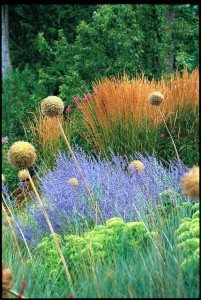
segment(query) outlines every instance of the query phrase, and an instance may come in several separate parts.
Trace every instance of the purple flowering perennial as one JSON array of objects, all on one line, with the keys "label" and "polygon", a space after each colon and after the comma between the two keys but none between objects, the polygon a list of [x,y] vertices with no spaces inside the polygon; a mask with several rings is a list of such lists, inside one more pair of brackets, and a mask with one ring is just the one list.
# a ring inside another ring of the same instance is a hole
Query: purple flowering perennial
[{"label": "purple flowering perennial", "polygon": [[[170,189],[180,194],[180,179],[189,169],[182,164],[182,169],[176,160],[168,163],[166,162],[167,167],[163,166],[154,155],[144,157],[140,154],[136,154],[135,158],[131,157],[121,157],[112,155],[112,161],[108,161],[98,158],[96,159],[88,156],[81,150],[76,150],[75,154],[87,182],[93,198],[98,204],[104,222],[113,217],[121,217],[126,221],[133,221],[137,215],[135,206],[142,215],[146,213],[147,206],[155,208],[160,199],[160,192]],[[92,206],[83,181],[79,174],[72,157],[67,157],[63,154],[59,153],[53,170],[37,175],[41,194],[44,201],[44,205],[52,223],[55,232],[59,234],[68,234],[68,223],[74,224],[84,222],[90,219],[95,220],[95,213]],[[49,235],[50,233],[47,223],[39,206],[34,198],[34,205],[27,207],[29,215],[34,221],[34,226],[27,225],[21,226],[26,238],[32,242],[38,240],[39,234]],[[137,173],[132,169],[130,175],[127,171],[129,163],[135,159],[140,160],[144,165],[144,173]],[[74,177],[78,179],[79,185],[78,187],[68,184],[67,180]],[[98,224],[102,223],[99,215]]]}]

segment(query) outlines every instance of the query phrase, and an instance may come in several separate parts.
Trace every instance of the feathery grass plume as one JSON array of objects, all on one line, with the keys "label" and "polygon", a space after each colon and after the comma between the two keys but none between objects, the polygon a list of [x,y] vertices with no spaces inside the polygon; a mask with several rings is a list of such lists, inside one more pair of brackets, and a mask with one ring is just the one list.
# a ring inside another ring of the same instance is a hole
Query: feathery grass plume
[{"label": "feathery grass plume", "polygon": [[151,105],[155,105],[157,106],[161,104],[164,99],[164,97],[160,92],[156,91],[155,91],[149,94],[149,102]]},{"label": "feathery grass plume", "polygon": [[48,97],[44,99],[41,103],[41,109],[43,114],[49,117],[55,117],[59,116],[63,113],[64,109],[64,104],[61,98],[60,98],[56,96],[48,96]]},{"label": "feathery grass plume", "polygon": [[8,151],[8,160],[10,164],[19,169],[23,169],[31,167],[35,162],[36,158],[36,151],[34,147],[30,143],[22,141],[18,141],[13,144]]},{"label": "feathery grass plume", "polygon": [[75,178],[71,178],[68,180],[68,184],[69,184],[73,185],[77,187],[79,184],[77,179]]},{"label": "feathery grass plume", "polygon": [[[58,150],[66,150],[65,143],[64,145],[63,140],[61,137],[61,133],[57,118],[51,118],[46,116],[42,114],[41,109],[36,113],[31,113],[33,117],[29,118],[29,120],[25,122],[21,121],[23,125],[24,131],[26,136],[29,137],[31,133],[33,143],[37,145],[38,152],[42,156],[44,160],[50,168],[53,166],[53,163],[57,154]],[[58,117],[64,129],[65,134],[70,142],[72,134],[74,130],[74,121],[71,116],[66,123],[63,115]]]},{"label": "feathery grass plume", "polygon": [[6,180],[5,176],[2,174],[2,182],[5,182]]},{"label": "feathery grass plume", "polygon": [[189,172],[184,175],[181,179],[181,185],[183,189],[183,194],[193,200],[198,199],[199,197],[199,167],[193,166],[195,167],[191,168]]},{"label": "feathery grass plume", "polygon": [[23,169],[18,172],[18,177],[22,180],[24,181],[25,180],[29,179],[29,175],[26,169]]},{"label": "feathery grass plume", "polygon": [[144,171],[144,165],[141,161],[137,160],[132,161],[129,165],[129,166],[132,170],[133,168],[138,174],[138,172],[141,173]]}]

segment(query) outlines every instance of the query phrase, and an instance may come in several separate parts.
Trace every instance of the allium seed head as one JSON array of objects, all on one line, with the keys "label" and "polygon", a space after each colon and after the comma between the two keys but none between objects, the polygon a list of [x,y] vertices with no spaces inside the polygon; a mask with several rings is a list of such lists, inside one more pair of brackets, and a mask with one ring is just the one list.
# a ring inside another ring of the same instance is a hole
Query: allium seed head
[{"label": "allium seed head", "polygon": [[68,180],[68,184],[73,184],[71,185],[78,186],[79,185],[78,180],[75,178],[71,178]]},{"label": "allium seed head", "polygon": [[29,175],[26,169],[23,169],[18,172],[18,177],[23,180],[29,179]]},{"label": "allium seed head", "polygon": [[10,148],[8,152],[8,160],[10,164],[19,169],[23,169],[31,167],[35,162],[36,158],[36,151],[34,147],[30,143],[22,141],[17,141],[19,142],[15,142]]},{"label": "allium seed head", "polygon": [[157,106],[161,104],[161,103],[164,99],[164,97],[160,92],[156,91],[151,93],[150,92],[148,99],[149,103],[152,105],[157,105]]},{"label": "allium seed head", "polygon": [[41,109],[43,114],[49,117],[55,117],[59,116],[63,113],[64,109],[64,104],[61,98],[60,98],[56,96],[50,96],[46,98],[41,102]]},{"label": "allium seed head", "polygon": [[141,161],[137,160],[133,161],[129,164],[129,166],[131,169],[135,169],[136,172],[138,173],[138,172],[142,173],[144,170],[144,165]]},{"label": "allium seed head", "polygon": [[184,175],[181,179],[181,185],[183,189],[183,194],[193,200],[199,198],[199,167],[195,167],[191,168],[189,172],[185,174]]}]

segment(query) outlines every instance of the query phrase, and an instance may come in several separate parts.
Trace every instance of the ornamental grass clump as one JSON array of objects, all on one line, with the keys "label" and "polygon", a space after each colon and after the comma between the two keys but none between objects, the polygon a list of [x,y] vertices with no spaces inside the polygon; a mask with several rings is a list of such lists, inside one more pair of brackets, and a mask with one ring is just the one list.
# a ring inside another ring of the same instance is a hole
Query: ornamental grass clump
[{"label": "ornamental grass clump", "polygon": [[[82,109],[83,116],[80,120],[81,124],[87,131],[91,138],[93,146],[97,153],[109,154],[108,148],[111,147],[116,154],[131,154],[139,151],[144,155],[146,151],[152,152],[157,149],[160,135],[158,133],[158,129],[162,128],[163,120],[158,110],[159,107],[166,121],[170,121],[172,123],[176,121],[181,121],[183,113],[186,109],[191,111],[195,116],[199,105],[199,72],[196,68],[190,75],[186,68],[181,75],[179,72],[171,75],[170,79],[166,79],[162,78],[159,80],[154,79],[150,81],[142,74],[141,77],[137,76],[130,79],[126,75],[116,78],[103,78],[97,82],[93,83],[93,100],[87,105],[79,104]],[[190,131],[190,126],[193,126],[195,120],[190,119],[190,123],[187,125]],[[145,99],[149,99],[150,94],[152,95],[151,99],[152,105]]]},{"label": "ornamental grass clump", "polygon": [[189,172],[185,174],[184,175],[181,179],[181,185],[183,189],[183,194],[193,200],[198,200],[199,198],[199,167],[193,166],[195,167],[191,168]]}]

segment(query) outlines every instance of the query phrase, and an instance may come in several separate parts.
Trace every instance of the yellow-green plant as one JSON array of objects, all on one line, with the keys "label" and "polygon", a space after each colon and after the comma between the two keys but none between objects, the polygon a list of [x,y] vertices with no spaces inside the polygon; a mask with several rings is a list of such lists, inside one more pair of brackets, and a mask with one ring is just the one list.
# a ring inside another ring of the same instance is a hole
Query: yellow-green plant
[{"label": "yellow-green plant", "polygon": [[194,272],[198,274],[199,272],[199,256],[200,238],[199,217],[199,204],[195,204],[192,208],[191,207],[192,211],[197,210],[192,216],[192,218],[185,218],[179,227],[176,232],[178,236],[178,242],[177,249],[182,252],[182,258],[181,267],[184,271],[185,272]]}]

